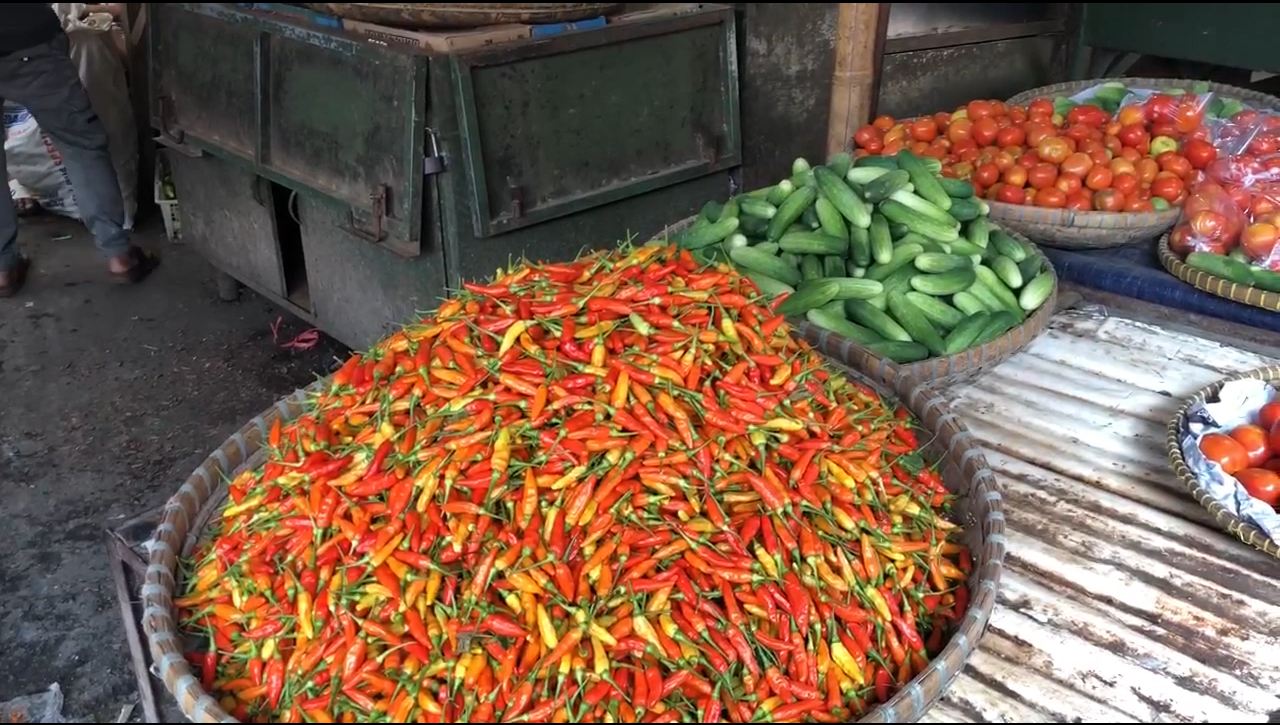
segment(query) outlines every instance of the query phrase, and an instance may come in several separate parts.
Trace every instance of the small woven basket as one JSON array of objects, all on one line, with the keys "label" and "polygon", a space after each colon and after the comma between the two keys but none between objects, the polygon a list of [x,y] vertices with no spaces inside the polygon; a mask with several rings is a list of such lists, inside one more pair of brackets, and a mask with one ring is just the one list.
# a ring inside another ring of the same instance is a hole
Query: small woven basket
[{"label": "small woven basket", "polygon": [[1169,235],[1165,234],[1160,240],[1157,253],[1163,266],[1174,276],[1200,290],[1219,297],[1270,311],[1280,311],[1280,294],[1229,281],[1194,268],[1186,264],[1169,247]]},{"label": "small woven basket", "polygon": [[1184,458],[1181,446],[1182,435],[1186,427],[1188,411],[1196,404],[1215,399],[1225,383],[1237,380],[1260,380],[1280,385],[1280,366],[1270,366],[1240,373],[1214,383],[1204,388],[1183,404],[1168,425],[1166,443],[1170,463],[1176,476],[1187,490],[1215,519],[1223,528],[1243,542],[1280,559],[1280,547],[1264,532],[1253,525],[1245,522],[1217,502],[1189,468]]},{"label": "small woven basket", "polygon": [[[804,318],[793,318],[789,321],[797,333],[827,357],[844,364],[867,370],[878,378],[893,379],[904,374],[924,383],[946,382],[957,383],[972,380],[994,368],[1027,346],[1046,330],[1056,309],[1058,286],[1056,282],[1048,300],[1020,325],[993,341],[950,356],[932,358],[907,365],[900,365],[881,357],[852,341],[813,324]],[[689,227],[697,219],[696,215],[670,225],[652,238],[656,240],[667,238]],[[1011,235],[1030,247],[1048,268],[1052,264],[1036,245],[1020,234],[1006,229]]]},{"label": "small woven basket", "polygon": [[[1065,249],[1096,249],[1111,248],[1156,238],[1173,227],[1179,217],[1180,209],[1151,212],[1081,212],[1064,209],[1049,209],[990,201],[991,219],[1047,246]],[[1024,106],[1037,99],[1072,95],[1109,81],[1119,81],[1134,87],[1151,90],[1188,89],[1190,82],[1176,79],[1106,78],[1070,82],[1041,87],[1018,94],[1007,100],[1007,104]],[[1258,108],[1280,109],[1280,99],[1254,91],[1216,83],[1208,83],[1210,91],[1231,96]]]},{"label": "small woven basket", "polygon": [[[859,723],[914,723],[945,692],[977,647],[994,608],[1006,550],[1005,525],[1002,496],[980,445],[939,394],[906,375],[880,379],[873,372],[878,360],[862,351],[852,352],[847,365],[832,364],[890,399],[895,397],[920,419],[926,459],[941,462],[939,473],[948,488],[956,494],[957,523],[964,527],[964,542],[972,552],[974,565],[968,583],[971,593],[970,606],[959,627],[937,658],[883,705],[865,715]],[[275,419],[292,419],[304,413],[308,398],[328,383],[323,381],[295,393],[254,419],[205,460],[168,503],[150,546],[148,567],[142,589],[143,625],[159,675],[187,718],[200,723],[236,723],[192,673],[184,655],[184,639],[176,624],[173,602],[180,590],[177,567],[181,554],[190,551],[210,517],[223,506],[229,480],[265,461],[264,441]]]}]

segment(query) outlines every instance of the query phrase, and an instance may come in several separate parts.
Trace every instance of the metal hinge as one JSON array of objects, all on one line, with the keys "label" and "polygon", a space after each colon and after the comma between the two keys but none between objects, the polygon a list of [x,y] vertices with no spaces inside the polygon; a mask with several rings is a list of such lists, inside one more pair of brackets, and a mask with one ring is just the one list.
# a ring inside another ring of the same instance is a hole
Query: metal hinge
[{"label": "metal hinge", "polygon": [[426,131],[428,144],[430,152],[423,157],[423,176],[430,176],[445,172],[445,160],[443,156],[440,152],[436,133],[432,128],[427,128]]},{"label": "metal hinge", "polygon": [[354,210],[349,210],[347,223],[342,227],[345,231],[366,241],[377,244],[387,238],[387,231],[384,225],[388,210],[388,187],[384,184],[379,184],[370,195],[370,208],[369,212],[371,229],[364,229],[359,227],[356,222]]}]

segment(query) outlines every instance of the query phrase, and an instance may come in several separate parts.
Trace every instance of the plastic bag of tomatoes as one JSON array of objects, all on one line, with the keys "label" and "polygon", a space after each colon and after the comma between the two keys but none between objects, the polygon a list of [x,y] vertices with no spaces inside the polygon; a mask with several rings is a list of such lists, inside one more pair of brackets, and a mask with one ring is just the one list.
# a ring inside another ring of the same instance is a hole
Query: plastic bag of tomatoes
[{"label": "plastic bag of tomatoes", "polygon": [[1262,111],[1247,109],[1233,115],[1230,119],[1213,127],[1213,142],[1222,154],[1228,156],[1246,155],[1253,157],[1268,157],[1280,154],[1280,114],[1270,111]]},{"label": "plastic bag of tomatoes", "polygon": [[1207,252],[1222,255],[1228,254],[1236,247],[1247,220],[1226,188],[1214,181],[1204,180],[1196,185],[1184,205],[1180,221],[1170,233],[1169,244],[1172,251],[1184,257],[1193,252]]},{"label": "plastic bag of tomatoes", "polygon": [[1184,423],[1181,444],[1184,458],[1197,479],[1220,505],[1270,535],[1273,540],[1280,544],[1280,435],[1280,394],[1268,382],[1251,379],[1227,382],[1214,400],[1192,406]]},{"label": "plastic bag of tomatoes", "polygon": [[1241,154],[1216,160],[1205,170],[1206,184],[1215,184],[1227,194],[1244,220],[1238,242],[1240,250],[1252,263],[1275,271],[1280,270],[1280,199],[1280,154],[1263,157]]}]

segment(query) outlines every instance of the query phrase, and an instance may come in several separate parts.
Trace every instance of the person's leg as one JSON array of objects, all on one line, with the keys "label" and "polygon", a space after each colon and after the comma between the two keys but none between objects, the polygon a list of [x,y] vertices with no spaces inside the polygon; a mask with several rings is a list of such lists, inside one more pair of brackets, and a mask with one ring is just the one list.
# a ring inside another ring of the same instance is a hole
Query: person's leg
[{"label": "person's leg", "polygon": [[120,275],[147,261],[131,246],[127,232],[123,229],[124,215],[122,198],[109,152],[105,127],[94,111],[70,57],[67,38],[61,34],[55,41],[0,58],[0,94],[28,109],[61,154],[83,222],[93,235],[99,250],[108,259],[111,272]]},{"label": "person's leg", "polygon": [[[16,293],[22,282],[25,271],[26,261],[21,255],[17,243],[18,221],[15,209],[7,189],[7,174],[3,146],[0,142],[0,179],[6,179],[5,195],[6,200],[0,202],[0,297],[6,297]],[[0,106],[3,106],[3,99],[0,99]]]}]

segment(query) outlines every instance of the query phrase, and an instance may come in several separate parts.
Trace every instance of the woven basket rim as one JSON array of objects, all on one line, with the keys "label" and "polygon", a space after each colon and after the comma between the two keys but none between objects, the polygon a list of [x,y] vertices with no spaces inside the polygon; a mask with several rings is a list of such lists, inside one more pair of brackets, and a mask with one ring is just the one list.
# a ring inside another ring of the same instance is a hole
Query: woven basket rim
[{"label": "woven basket rim", "polygon": [[[963,508],[957,512],[980,545],[974,552],[974,568],[969,581],[971,593],[969,610],[943,650],[888,701],[865,714],[859,723],[914,722],[947,690],[976,648],[992,615],[1007,548],[1003,502],[996,476],[990,468],[982,448],[939,393],[908,374],[886,378],[828,359],[830,366],[850,374],[911,411],[932,438],[928,445],[940,451],[944,470],[954,467],[965,488],[956,492]],[[328,377],[285,398],[254,419],[206,458],[165,506],[164,515],[149,546],[148,565],[142,588],[143,626],[158,673],[186,717],[195,722],[238,722],[222,709],[214,695],[204,690],[183,655],[182,638],[174,616],[173,600],[179,587],[178,558],[199,513],[217,491],[216,475],[232,478],[254,462],[275,419],[289,420],[303,414],[307,397],[327,385]]]},{"label": "woven basket rim", "polygon": [[1180,259],[1169,246],[1169,233],[1160,238],[1158,249],[1158,255],[1162,264],[1170,274],[1202,291],[1224,299],[1274,312],[1280,311],[1280,294],[1230,281],[1193,268]]},{"label": "woven basket rim", "polygon": [[1048,96],[1078,92],[1103,83],[1116,82],[1139,85],[1147,89],[1158,90],[1169,88],[1182,88],[1189,91],[1192,84],[1206,82],[1211,92],[1230,93],[1243,102],[1252,101],[1271,109],[1280,110],[1280,98],[1254,90],[1217,82],[1182,79],[1135,77],[1106,77],[1074,81],[1070,81],[1033,88],[1016,94],[1004,102],[1010,105],[1023,105],[1031,101]]},{"label": "woven basket rim", "polygon": [[1181,448],[1181,433],[1191,406],[1205,401],[1218,394],[1227,382],[1251,379],[1280,384],[1280,365],[1272,365],[1233,374],[1204,387],[1183,403],[1166,427],[1166,448],[1171,467],[1179,481],[1195,500],[1213,516],[1220,526],[1243,542],[1275,557],[1280,559],[1280,548],[1267,534],[1257,527],[1244,521],[1217,502],[1188,467]]},{"label": "woven basket rim", "polygon": [[998,221],[1007,220],[1049,227],[1062,227],[1074,229],[1120,230],[1149,232],[1151,236],[1156,236],[1176,223],[1181,213],[1180,207],[1150,212],[1077,211],[1068,209],[1054,209],[1013,204],[992,200],[985,200],[990,207],[989,218]]}]

